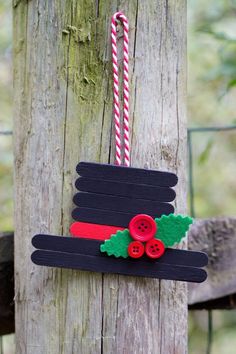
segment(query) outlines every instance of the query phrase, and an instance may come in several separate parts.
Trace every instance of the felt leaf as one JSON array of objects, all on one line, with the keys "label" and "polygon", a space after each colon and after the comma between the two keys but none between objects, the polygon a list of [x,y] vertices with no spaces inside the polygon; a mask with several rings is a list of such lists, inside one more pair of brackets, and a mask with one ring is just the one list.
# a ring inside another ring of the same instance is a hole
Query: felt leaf
[{"label": "felt leaf", "polygon": [[168,216],[164,215],[160,218],[156,218],[155,220],[157,224],[157,232],[155,236],[155,238],[162,240],[165,246],[166,247],[170,247],[177,243],[178,243],[182,240],[181,239],[185,237],[187,231],[188,231],[189,227],[193,222],[192,218],[188,216],[169,214]]},{"label": "felt leaf", "polygon": [[110,239],[106,240],[105,241],[100,247],[101,252],[105,252],[110,256],[112,255],[116,257],[120,257],[127,258],[128,256],[128,246],[132,240],[128,229],[126,229],[122,231],[118,230],[116,234],[112,235],[111,235]]}]

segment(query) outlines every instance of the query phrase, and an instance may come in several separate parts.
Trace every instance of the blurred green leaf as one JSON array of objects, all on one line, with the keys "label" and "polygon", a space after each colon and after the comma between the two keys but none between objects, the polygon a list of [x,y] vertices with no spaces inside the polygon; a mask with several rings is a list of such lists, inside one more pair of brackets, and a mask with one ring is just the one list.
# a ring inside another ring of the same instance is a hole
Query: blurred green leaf
[{"label": "blurred green leaf", "polygon": [[227,89],[228,90],[229,90],[235,86],[236,86],[236,78],[234,79],[232,79],[232,80],[228,82]]},{"label": "blurred green leaf", "polygon": [[215,140],[211,139],[210,140],[209,139],[205,148],[201,153],[198,158],[198,164],[201,165],[205,164],[209,158],[210,153],[213,145],[214,141]]}]

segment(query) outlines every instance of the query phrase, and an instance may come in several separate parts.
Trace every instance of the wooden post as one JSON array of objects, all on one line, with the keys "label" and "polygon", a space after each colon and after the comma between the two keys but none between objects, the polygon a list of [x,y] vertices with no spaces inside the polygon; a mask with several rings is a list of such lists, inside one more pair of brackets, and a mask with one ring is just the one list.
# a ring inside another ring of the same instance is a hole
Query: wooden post
[{"label": "wooden post", "polygon": [[176,207],[177,212],[186,212],[186,122],[185,118],[186,70],[186,0],[114,1],[41,0],[35,1],[13,0],[14,28],[14,84],[15,94],[14,135],[15,157],[15,227],[16,345],[18,354],[99,353],[164,353],[187,353],[187,307],[186,284],[169,281],[162,281],[75,271],[44,268],[33,265],[30,260],[32,235],[39,232],[44,233],[68,235],[76,174],[75,167],[79,160],[91,161],[114,162],[114,155],[111,141],[112,129],[112,101],[110,39],[110,17],[117,9],[125,11],[130,23],[130,56],[132,151],[132,166],[168,169],[177,173],[179,177]]}]

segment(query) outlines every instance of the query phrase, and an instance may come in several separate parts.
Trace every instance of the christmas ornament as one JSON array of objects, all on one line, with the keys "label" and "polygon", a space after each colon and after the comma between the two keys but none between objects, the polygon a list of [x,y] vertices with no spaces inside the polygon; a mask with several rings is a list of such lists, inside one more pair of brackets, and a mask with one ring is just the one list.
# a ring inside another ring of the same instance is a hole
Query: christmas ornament
[{"label": "christmas ornament", "polygon": [[[207,265],[208,257],[205,253],[170,248],[181,242],[193,221],[189,216],[174,215],[174,207],[170,203],[177,197],[173,188],[179,180],[174,173],[136,168],[130,167],[129,122],[129,93],[128,70],[128,21],[122,13],[118,12],[112,18],[112,31],[111,29],[114,92],[114,115],[116,148],[115,165],[81,162],[77,165],[76,169],[79,176],[75,184],[78,191],[73,198],[76,207],[71,214],[75,221],[69,229],[73,237],[66,237],[38,234],[33,237],[32,244],[37,249],[31,256],[33,263],[44,266],[68,268],[107,273],[111,273],[194,282],[203,282],[207,276],[206,272],[201,268]],[[123,23],[124,31],[124,59],[123,63],[124,103],[123,116],[124,142],[124,167],[122,162],[121,132],[116,34],[117,19]]]}]

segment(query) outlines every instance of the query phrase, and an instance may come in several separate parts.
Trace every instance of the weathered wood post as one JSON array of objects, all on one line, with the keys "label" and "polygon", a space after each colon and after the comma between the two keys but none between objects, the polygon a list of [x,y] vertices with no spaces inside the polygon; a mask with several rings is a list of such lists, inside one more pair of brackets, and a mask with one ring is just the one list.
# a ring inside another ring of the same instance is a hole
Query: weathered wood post
[{"label": "weathered wood post", "polygon": [[32,264],[30,259],[32,234],[39,232],[68,235],[76,174],[75,167],[79,160],[113,162],[111,138],[112,101],[110,47],[110,17],[118,9],[123,10],[130,22],[130,61],[132,136],[132,166],[168,169],[178,173],[179,179],[177,190],[177,212],[185,212],[186,204],[185,160],[186,142],[185,98],[186,60],[186,0],[114,1],[39,0],[35,1],[13,0],[14,26],[14,72],[15,104],[14,127],[15,159],[15,219],[16,343],[18,354],[99,353],[161,353],[166,354],[187,352],[187,307],[186,284],[170,281],[162,281],[75,271],[41,268]]}]

